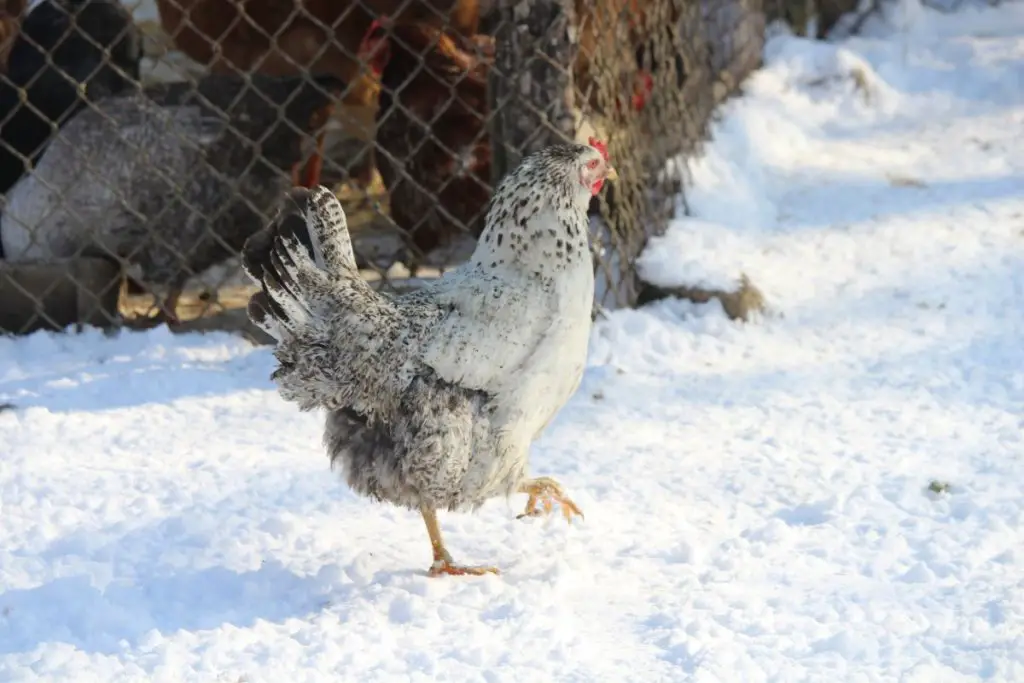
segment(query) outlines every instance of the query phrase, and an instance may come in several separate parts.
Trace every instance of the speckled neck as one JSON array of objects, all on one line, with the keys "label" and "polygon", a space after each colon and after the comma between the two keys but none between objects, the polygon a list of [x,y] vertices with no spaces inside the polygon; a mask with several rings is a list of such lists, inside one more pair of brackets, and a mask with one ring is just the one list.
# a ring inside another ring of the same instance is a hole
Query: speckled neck
[{"label": "speckled neck", "polygon": [[512,270],[542,276],[566,270],[589,258],[587,210],[590,196],[569,173],[555,173],[547,166],[525,164],[501,184],[494,196],[485,225],[472,259],[476,265],[486,271]]}]

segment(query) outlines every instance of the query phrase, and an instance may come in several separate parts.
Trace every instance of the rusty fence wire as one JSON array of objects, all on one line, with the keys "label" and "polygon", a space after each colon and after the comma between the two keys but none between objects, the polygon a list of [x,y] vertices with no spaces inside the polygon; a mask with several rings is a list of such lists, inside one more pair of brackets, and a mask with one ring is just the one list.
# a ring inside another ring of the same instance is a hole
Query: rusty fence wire
[{"label": "rusty fence wire", "polygon": [[685,162],[704,142],[714,109],[759,66],[768,22],[780,18],[799,28],[818,7],[818,31],[846,0],[349,0],[123,0],[42,0],[29,9],[25,0],[11,0],[0,12],[0,193],[0,332],[20,333],[78,325],[145,327],[165,323],[185,329],[224,327],[249,331],[244,307],[252,288],[239,267],[238,253],[245,239],[269,221],[289,186],[322,184],[334,188],[346,209],[360,268],[366,278],[388,292],[411,288],[468,258],[481,229],[491,189],[525,154],[556,141],[604,138],[621,177],[591,207],[598,307],[632,306],[639,287],[633,263],[648,238],[666,228],[685,186]]}]

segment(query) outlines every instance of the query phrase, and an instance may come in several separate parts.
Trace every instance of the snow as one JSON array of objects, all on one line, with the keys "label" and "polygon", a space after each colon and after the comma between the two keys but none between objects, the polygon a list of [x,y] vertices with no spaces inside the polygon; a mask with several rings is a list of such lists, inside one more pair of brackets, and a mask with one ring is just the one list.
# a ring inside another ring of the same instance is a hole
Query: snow
[{"label": "snow", "polygon": [[766,47],[767,65],[725,110],[706,157],[694,165],[693,219],[681,220],[644,256],[645,267],[663,281],[730,280],[746,272],[778,313],[748,325],[728,321],[718,305],[670,301],[613,313],[594,328],[589,369],[578,392],[532,450],[533,470],[559,479],[587,515],[583,523],[514,519],[524,500],[492,501],[477,515],[443,515],[442,524],[456,559],[501,566],[500,577],[427,579],[428,539],[418,515],[355,498],[329,470],[320,443],[321,418],[286,405],[271,388],[271,352],[226,334],[174,336],[164,330],[108,337],[96,332],[0,340],[0,403],[15,404],[0,416],[0,681],[153,682],[402,681],[716,682],[817,681],[936,683],[1024,680],[1024,324],[1024,5],[1008,3],[944,15],[914,5],[834,46],[779,36]]}]

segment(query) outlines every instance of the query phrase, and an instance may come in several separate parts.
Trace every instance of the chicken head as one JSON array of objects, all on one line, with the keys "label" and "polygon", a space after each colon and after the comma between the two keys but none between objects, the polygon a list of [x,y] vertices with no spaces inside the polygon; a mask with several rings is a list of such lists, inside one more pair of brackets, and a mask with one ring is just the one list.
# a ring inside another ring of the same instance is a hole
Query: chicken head
[{"label": "chicken head", "polygon": [[583,164],[580,170],[580,181],[583,186],[589,189],[592,195],[596,196],[601,190],[606,180],[616,180],[618,176],[617,172],[610,162],[606,143],[591,136],[587,142],[597,152],[583,157]]}]

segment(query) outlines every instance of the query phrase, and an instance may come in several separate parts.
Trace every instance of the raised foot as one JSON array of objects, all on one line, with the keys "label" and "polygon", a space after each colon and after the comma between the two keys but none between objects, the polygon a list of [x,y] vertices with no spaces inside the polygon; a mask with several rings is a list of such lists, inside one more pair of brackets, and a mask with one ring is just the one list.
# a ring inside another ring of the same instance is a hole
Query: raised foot
[{"label": "raised foot", "polygon": [[480,576],[487,574],[500,574],[500,571],[495,567],[477,567],[461,566],[445,560],[439,560],[434,562],[428,572],[429,577],[436,577],[444,575],[459,576],[467,575]]},{"label": "raised foot", "polygon": [[567,522],[571,522],[573,516],[577,515],[583,518],[583,514],[579,507],[567,496],[559,483],[553,479],[546,477],[541,477],[525,481],[518,490],[529,495],[524,513],[518,515],[517,519],[551,514],[555,502],[559,504],[562,514]]}]

